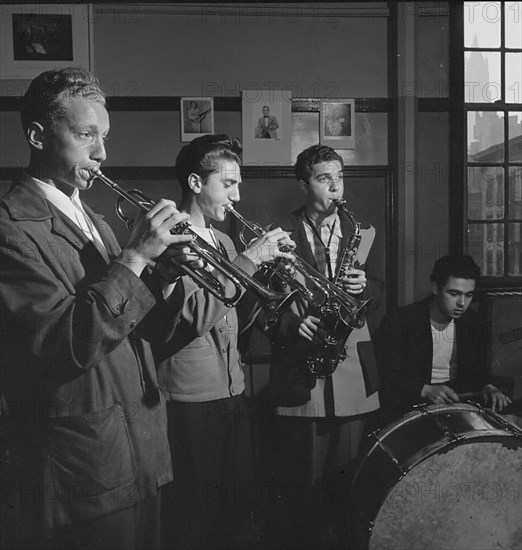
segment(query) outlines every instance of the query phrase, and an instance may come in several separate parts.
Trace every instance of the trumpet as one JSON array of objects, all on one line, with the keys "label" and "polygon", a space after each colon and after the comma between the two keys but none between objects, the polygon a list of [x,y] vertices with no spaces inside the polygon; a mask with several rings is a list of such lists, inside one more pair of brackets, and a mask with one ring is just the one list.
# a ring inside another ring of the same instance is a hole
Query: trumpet
[{"label": "trumpet", "polygon": [[[251,291],[256,295],[261,306],[267,311],[269,322],[274,323],[282,310],[289,305],[295,297],[291,294],[276,292],[264,286],[225,257],[192,230],[188,222],[181,222],[171,229],[171,234],[178,235],[193,235],[193,241],[185,245],[200,258],[210,265],[233,283],[234,291],[232,295],[227,295],[224,284],[204,268],[195,268],[187,264],[181,264],[170,258],[158,257],[157,262],[160,271],[175,267],[178,271],[190,276],[201,288],[205,289],[221,301],[228,307],[234,307],[242,295],[242,287]],[[123,204],[126,200],[139,210],[147,212],[154,206],[155,202],[147,197],[138,189],[125,190],[108,178],[98,168],[94,168],[89,171],[93,179],[98,179],[107,185],[120,196],[117,201],[116,210],[118,215],[126,224],[130,231],[134,222],[124,214]]]},{"label": "trumpet", "polygon": [[[291,246],[281,243],[278,250],[292,254],[293,259],[279,257],[274,261],[270,262],[265,267],[269,274],[276,275],[300,294],[312,305],[320,309],[332,296],[337,297],[339,302],[346,307],[348,313],[344,317],[356,326],[362,326],[365,321],[360,319],[364,314],[371,299],[363,301],[357,299],[345,292],[294,253]],[[248,229],[257,237],[263,236],[267,232],[264,228],[255,222],[247,220],[230,205],[225,207],[232,214]],[[307,286],[296,279],[297,272],[312,284]],[[244,236],[240,235],[242,242],[246,244]]]},{"label": "trumpet", "polygon": [[[311,373],[319,377],[330,376],[335,370],[338,364],[345,357],[344,346],[349,335],[354,328],[361,328],[365,321],[364,317],[369,305],[373,299],[361,300],[355,298],[337,286],[338,279],[331,281],[299,257],[293,254],[294,259],[278,258],[264,266],[266,276],[270,279],[275,276],[282,280],[288,286],[296,291],[307,301],[318,310],[325,325],[324,336],[322,344],[309,352],[306,358],[306,364]],[[258,238],[266,232],[258,223],[248,221],[231,206],[226,208],[248,229]],[[350,251],[344,250],[341,258],[345,265],[349,260],[353,262],[353,255],[348,252],[356,251],[358,240],[348,242]],[[281,244],[279,248],[284,252],[293,252],[289,245]],[[296,278],[297,273],[305,280],[305,285]],[[344,204],[340,201],[335,204],[339,208],[344,208]],[[243,234],[240,238],[245,245]]]}]

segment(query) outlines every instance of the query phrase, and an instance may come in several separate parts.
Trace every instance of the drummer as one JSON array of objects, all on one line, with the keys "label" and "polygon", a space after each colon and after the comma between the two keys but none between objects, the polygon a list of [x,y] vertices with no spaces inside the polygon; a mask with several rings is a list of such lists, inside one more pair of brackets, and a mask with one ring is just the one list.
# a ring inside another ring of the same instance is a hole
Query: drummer
[{"label": "drummer", "polygon": [[486,345],[488,338],[487,325],[478,313],[469,308],[472,301],[480,270],[470,255],[442,256],[435,263],[431,277],[431,295],[425,299],[400,308],[386,315],[373,337],[381,379],[381,423],[385,424],[403,415],[418,403],[443,404],[459,402],[465,393],[469,395],[476,393],[480,402],[496,411],[501,411],[512,401],[492,384],[488,371]]}]

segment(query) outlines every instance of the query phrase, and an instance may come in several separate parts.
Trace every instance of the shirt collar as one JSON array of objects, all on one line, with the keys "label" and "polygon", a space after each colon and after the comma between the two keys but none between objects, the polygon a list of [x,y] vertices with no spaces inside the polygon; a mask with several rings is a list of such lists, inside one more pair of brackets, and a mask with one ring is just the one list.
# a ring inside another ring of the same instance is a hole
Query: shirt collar
[{"label": "shirt collar", "polygon": [[[333,235],[339,238],[342,238],[342,234],[341,225],[338,213],[335,212],[321,223],[321,225],[316,228],[320,232],[323,227],[327,227],[330,231],[334,225]],[[306,214],[306,210],[303,210],[302,216],[304,224],[311,225]]]},{"label": "shirt collar", "polygon": [[75,208],[84,212],[79,196],[79,190],[75,188],[71,196],[68,196],[60,190],[54,186],[46,183],[34,177],[28,176],[32,183],[37,186],[46,199],[75,222],[76,217],[74,213]]}]

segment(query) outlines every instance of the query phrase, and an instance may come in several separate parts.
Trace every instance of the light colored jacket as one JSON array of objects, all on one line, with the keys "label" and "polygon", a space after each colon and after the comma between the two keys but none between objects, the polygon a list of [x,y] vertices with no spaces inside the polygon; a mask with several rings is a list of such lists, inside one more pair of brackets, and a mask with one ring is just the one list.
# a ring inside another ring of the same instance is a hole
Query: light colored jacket
[{"label": "light colored jacket", "polygon": [[[324,379],[318,379],[309,373],[305,365],[304,356],[310,345],[306,340],[298,336],[298,328],[302,319],[309,314],[318,315],[300,295],[280,317],[273,330],[272,357],[270,373],[271,396],[278,415],[306,417],[322,417],[326,416],[324,395],[325,383]],[[367,323],[363,327],[352,331],[346,343],[347,357],[338,366],[332,377],[333,382],[334,416],[345,417],[367,413],[379,408],[377,367]],[[302,219],[304,210],[301,208],[277,224],[288,232],[296,244],[296,254],[310,265],[317,269],[316,261],[307,238]],[[358,250],[364,256],[357,256],[361,264],[365,264],[375,236],[375,230],[371,225],[362,226],[361,233],[361,242]],[[368,286],[358,299],[367,299],[382,288],[380,281],[368,276]],[[344,246],[348,235],[353,230],[350,220],[344,215],[340,215],[343,238],[339,248]]]},{"label": "light colored jacket", "polygon": [[[248,323],[258,308],[250,293],[244,293],[237,308],[229,308],[207,291],[202,289],[188,276],[183,276],[171,297],[177,301],[183,294],[185,300],[172,343],[155,349],[160,387],[168,400],[188,402],[202,402],[225,398],[241,394],[245,388],[243,372],[238,349],[238,335],[241,329],[238,318],[238,310],[246,313],[240,317]],[[256,266],[247,257],[237,253],[231,239],[224,233],[214,230],[223,252],[239,267],[252,276],[256,270]],[[228,293],[233,293],[231,283],[220,274],[215,275],[224,284]]]}]

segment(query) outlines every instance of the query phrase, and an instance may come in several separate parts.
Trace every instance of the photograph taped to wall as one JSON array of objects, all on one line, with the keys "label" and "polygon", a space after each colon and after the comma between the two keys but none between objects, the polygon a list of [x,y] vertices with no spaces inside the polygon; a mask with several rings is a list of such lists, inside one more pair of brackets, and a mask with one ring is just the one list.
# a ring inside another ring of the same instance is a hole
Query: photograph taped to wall
[{"label": "photograph taped to wall", "polygon": [[242,104],[243,160],[244,164],[263,165],[289,165],[291,161],[291,94],[287,91],[264,90],[254,89],[242,91]]},{"label": "photograph taped to wall", "polygon": [[320,140],[321,144],[328,145],[335,149],[355,149],[355,120],[354,99],[337,99],[335,100],[322,100],[320,112]]},{"label": "photograph taped to wall", "polygon": [[214,133],[214,103],[212,97],[185,97],[180,99],[180,107],[181,111],[180,115],[181,125],[181,142],[191,141],[198,137]]},{"label": "photograph taped to wall", "polygon": [[281,102],[273,102],[269,104],[262,105],[261,112],[257,113],[253,112],[254,119],[253,123],[255,124],[254,137],[256,139],[274,139],[279,140],[284,131],[284,129],[280,126],[278,121],[281,120]]},{"label": "photograph taped to wall", "polygon": [[42,4],[22,4],[0,6],[0,19],[2,59],[0,66],[0,79],[33,79],[44,71],[72,66],[81,66],[92,71],[92,5]]}]

